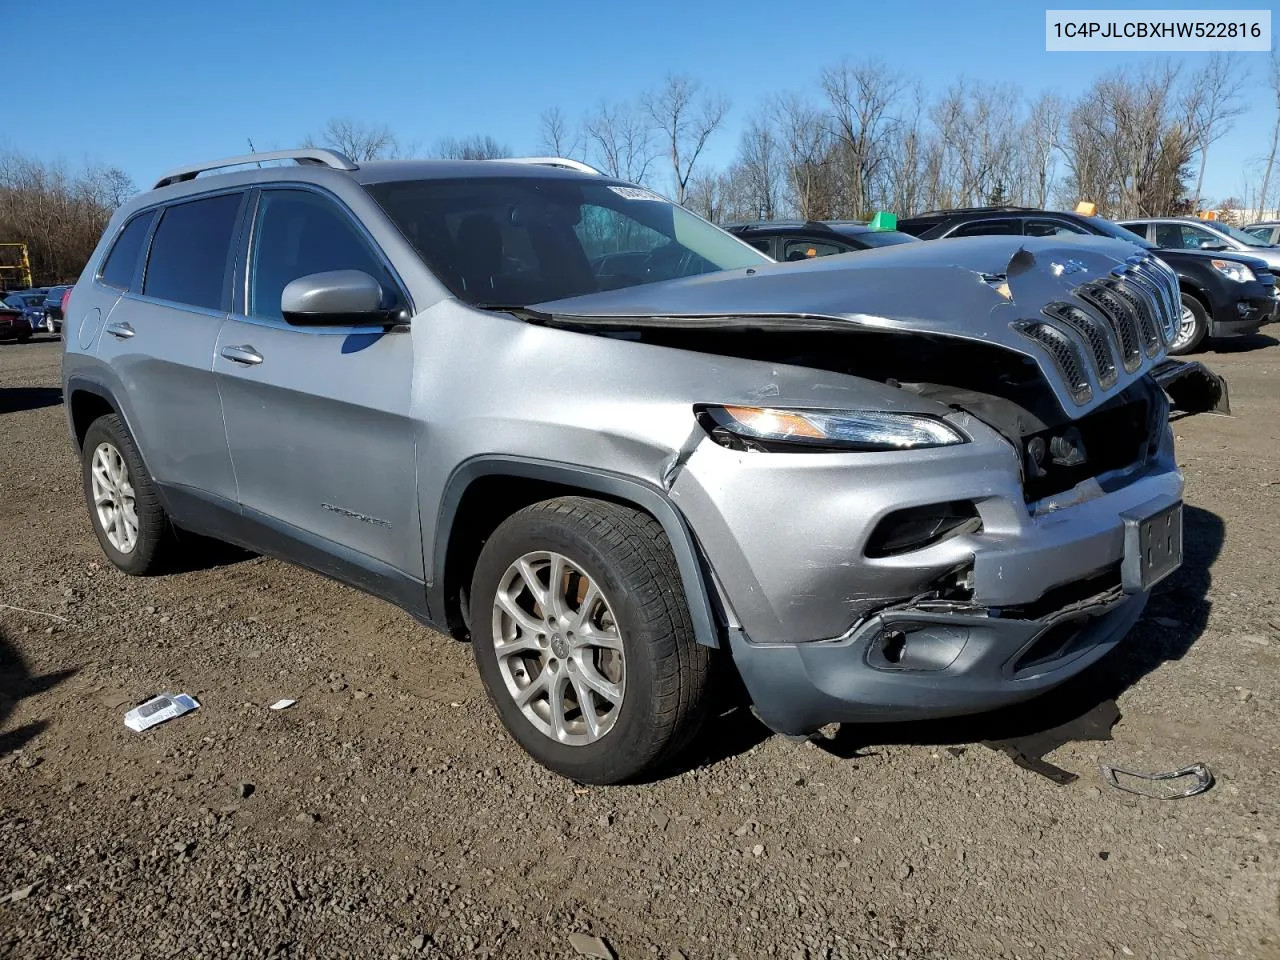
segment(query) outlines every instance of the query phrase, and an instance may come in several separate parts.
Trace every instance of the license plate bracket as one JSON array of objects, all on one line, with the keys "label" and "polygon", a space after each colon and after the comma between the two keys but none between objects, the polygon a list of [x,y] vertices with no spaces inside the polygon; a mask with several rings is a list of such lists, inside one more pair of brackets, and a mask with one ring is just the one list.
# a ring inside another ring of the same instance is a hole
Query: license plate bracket
[{"label": "license plate bracket", "polygon": [[1183,552],[1183,504],[1178,502],[1153,512],[1133,512],[1124,516],[1125,532],[1124,558],[1122,564],[1122,587],[1127,594],[1147,591],[1181,567]]}]

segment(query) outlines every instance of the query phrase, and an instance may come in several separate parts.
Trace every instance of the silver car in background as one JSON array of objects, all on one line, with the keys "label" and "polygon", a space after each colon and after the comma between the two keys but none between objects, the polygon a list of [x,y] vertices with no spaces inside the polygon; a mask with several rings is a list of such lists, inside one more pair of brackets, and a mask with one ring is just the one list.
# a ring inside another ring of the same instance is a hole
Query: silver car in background
[{"label": "silver car in background", "polygon": [[168,570],[196,532],[295,561],[394,602],[423,622],[471,641],[487,692],[511,735],[546,767],[582,782],[613,783],[641,776],[669,761],[692,738],[725,671],[739,673],[759,717],[776,731],[803,736],[832,721],[879,721],[978,712],[1031,697],[1069,678],[1116,646],[1140,615],[1153,586],[1181,562],[1181,485],[1164,395],[1152,375],[1178,323],[1177,287],[1168,269],[1130,244],[1099,238],[978,238],[782,264],[651,192],[565,161],[355,162],[328,150],[302,150],[251,157],[296,165],[230,170],[248,157],[178,169],[116,213],[73,293],[64,326],[66,407],[92,525],[109,560],[132,575]]}]

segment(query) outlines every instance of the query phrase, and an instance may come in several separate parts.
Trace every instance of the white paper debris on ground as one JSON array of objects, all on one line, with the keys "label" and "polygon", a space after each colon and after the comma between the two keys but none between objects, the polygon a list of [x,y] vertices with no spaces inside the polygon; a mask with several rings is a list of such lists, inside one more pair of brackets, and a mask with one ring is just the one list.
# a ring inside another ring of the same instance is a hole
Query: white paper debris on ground
[{"label": "white paper debris on ground", "polygon": [[125,724],[132,730],[140,732],[197,709],[201,706],[194,698],[186,694],[173,695],[165,693],[155,697],[129,711],[125,716]]},{"label": "white paper debris on ground", "polygon": [[296,704],[297,700],[285,698],[287,699],[281,699],[270,705],[269,709],[274,710],[284,710]]}]

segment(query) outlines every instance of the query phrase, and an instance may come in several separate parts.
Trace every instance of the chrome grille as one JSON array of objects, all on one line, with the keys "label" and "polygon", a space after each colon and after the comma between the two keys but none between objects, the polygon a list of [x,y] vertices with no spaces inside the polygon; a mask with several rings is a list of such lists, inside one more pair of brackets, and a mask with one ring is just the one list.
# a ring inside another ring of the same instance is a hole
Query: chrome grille
[{"label": "chrome grille", "polygon": [[1092,389],[1086,371],[1086,361],[1082,351],[1073,338],[1057,327],[1041,321],[1017,321],[1012,325],[1020,334],[1042,347],[1050,356],[1062,376],[1073,399],[1078,404],[1088,403],[1092,396]]},{"label": "chrome grille", "polygon": [[1099,386],[1106,390],[1115,385],[1118,377],[1115,359],[1115,347],[1112,335],[1108,332],[1106,324],[1079,308],[1067,303],[1055,302],[1045,307],[1044,312],[1047,316],[1071,327],[1084,339],[1090,349]]},{"label": "chrome grille", "polygon": [[1133,274],[1153,291],[1156,299],[1162,338],[1166,346],[1173,341],[1179,327],[1181,311],[1181,297],[1176,275],[1164,262],[1152,257],[1137,258],[1133,266]]}]

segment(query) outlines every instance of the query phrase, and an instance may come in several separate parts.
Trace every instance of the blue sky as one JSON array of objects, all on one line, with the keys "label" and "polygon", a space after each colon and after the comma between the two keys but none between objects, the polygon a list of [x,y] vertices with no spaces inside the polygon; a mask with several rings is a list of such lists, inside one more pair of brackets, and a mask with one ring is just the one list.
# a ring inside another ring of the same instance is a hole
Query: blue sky
[{"label": "blue sky", "polygon": [[[143,1],[55,0],[51,3],[9,3],[2,28],[11,55],[4,146],[75,164],[90,160],[122,167],[141,187],[174,165],[247,151],[247,137],[261,150],[295,145],[334,116],[389,124],[403,140],[428,145],[443,137],[487,133],[522,153],[536,150],[540,111],[555,104],[575,118],[601,99],[625,99],[658,82],[666,72],[687,72],[732,98],[733,112],[708,154],[717,164],[732,157],[741,122],[758,103],[780,91],[814,86],[819,67],[849,58],[881,57],[933,90],[959,77],[1016,82],[1029,95],[1046,88],[1073,95],[1106,69],[1158,55],[1044,52],[1044,4],[1013,0],[977,3],[894,0],[888,4],[839,0],[812,4],[749,0],[657,0],[624,7],[606,2],[501,0],[449,2],[220,0],[217,4]],[[1266,152],[1275,107],[1266,85],[1267,54],[1245,53],[1252,70],[1251,109],[1211,152],[1204,193],[1215,199],[1241,191],[1246,165]],[[1116,6],[1205,9],[1213,3],[1126,2]],[[1190,66],[1205,54],[1182,54]]]}]

